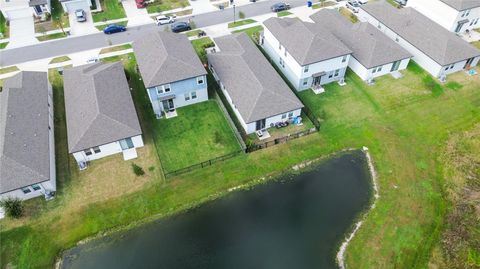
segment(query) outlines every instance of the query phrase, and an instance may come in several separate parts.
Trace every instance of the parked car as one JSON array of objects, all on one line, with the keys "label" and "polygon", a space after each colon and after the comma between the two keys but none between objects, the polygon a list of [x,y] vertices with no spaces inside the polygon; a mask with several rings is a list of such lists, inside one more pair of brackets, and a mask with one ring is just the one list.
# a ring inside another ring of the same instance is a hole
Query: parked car
[{"label": "parked car", "polygon": [[79,22],[83,22],[87,21],[86,14],[84,10],[83,9],[79,9],[75,11],[76,21]]},{"label": "parked car", "polygon": [[135,0],[136,6],[138,8],[145,8],[147,4],[145,0]]},{"label": "parked car", "polygon": [[362,4],[363,5],[368,3],[368,0],[357,0],[359,4]]},{"label": "parked car", "polygon": [[286,3],[277,3],[271,6],[272,13],[273,12],[278,12],[290,9],[290,5]]},{"label": "parked car", "polygon": [[392,0],[402,6],[406,6],[407,2],[407,0]]},{"label": "parked car", "polygon": [[155,19],[156,24],[159,25],[169,24],[175,22],[176,19],[175,18],[176,16],[175,15],[171,16],[159,15],[161,16],[157,16]]},{"label": "parked car", "polygon": [[110,34],[119,32],[123,32],[126,31],[126,27],[121,25],[111,24],[113,25],[108,25],[108,26],[104,28],[103,32],[106,34]]},{"label": "parked car", "polygon": [[360,8],[360,4],[355,0],[349,0],[348,2],[347,0],[346,7],[351,10],[355,13],[358,13]]},{"label": "parked car", "polygon": [[171,28],[172,32],[177,33],[185,31],[191,30],[191,29],[190,25],[186,22],[177,22],[173,24],[172,24]]}]

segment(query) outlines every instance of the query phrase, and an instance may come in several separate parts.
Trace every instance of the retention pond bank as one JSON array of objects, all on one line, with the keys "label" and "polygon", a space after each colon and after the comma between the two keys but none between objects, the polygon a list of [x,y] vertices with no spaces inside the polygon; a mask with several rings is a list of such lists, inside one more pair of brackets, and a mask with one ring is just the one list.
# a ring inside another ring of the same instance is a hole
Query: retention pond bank
[{"label": "retention pond bank", "polygon": [[365,156],[360,150],[341,155],[308,168],[304,171],[258,186],[253,189],[235,192],[221,199],[211,202],[182,214],[145,225],[128,231],[120,232],[78,246],[65,252],[63,257],[62,268],[166,268],[170,269],[203,268],[213,269],[260,268],[291,269],[336,268],[335,256],[340,244],[351,229],[355,220],[363,210],[367,209],[372,197],[372,187],[370,174]]}]

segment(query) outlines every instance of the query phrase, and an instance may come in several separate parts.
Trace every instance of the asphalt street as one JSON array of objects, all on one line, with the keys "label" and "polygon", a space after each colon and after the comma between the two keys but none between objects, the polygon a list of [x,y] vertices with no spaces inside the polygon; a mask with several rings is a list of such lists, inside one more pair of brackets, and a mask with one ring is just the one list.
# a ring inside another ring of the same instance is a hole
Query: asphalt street
[{"label": "asphalt street", "polygon": [[[162,30],[164,26],[161,28],[152,23],[128,28],[126,32],[109,35],[106,35],[101,32],[93,34],[56,40],[23,47],[1,50],[0,53],[0,66],[3,67],[41,59],[60,56],[82,51],[100,48],[123,43],[130,42],[139,37],[147,34],[149,31]],[[192,18],[197,28],[199,28],[233,21],[233,8],[200,14],[183,18],[179,21],[187,21]],[[270,6],[280,1],[278,0],[266,0],[235,8],[237,13],[241,11],[248,17],[252,17],[270,13]],[[292,8],[306,5],[307,0],[293,0],[288,2]]]}]

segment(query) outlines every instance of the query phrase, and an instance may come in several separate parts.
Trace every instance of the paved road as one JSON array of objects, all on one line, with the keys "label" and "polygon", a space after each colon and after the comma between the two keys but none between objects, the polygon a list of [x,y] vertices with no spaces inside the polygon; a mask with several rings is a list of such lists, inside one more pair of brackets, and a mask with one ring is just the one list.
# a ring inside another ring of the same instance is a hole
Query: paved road
[{"label": "paved road", "polygon": [[[77,52],[130,42],[140,36],[144,35],[150,31],[159,29],[155,24],[148,24],[129,28],[126,32],[110,35],[99,33],[52,41],[24,47],[2,50],[0,52],[0,66],[8,66],[30,61],[65,55]],[[182,20],[192,19],[195,23],[197,27],[204,27],[228,22],[233,20],[233,11],[230,7],[229,9],[216,11],[183,18]],[[262,15],[271,12],[269,7],[280,0],[266,0],[235,8],[237,12],[242,11],[246,16],[251,17]],[[306,5],[306,0],[293,0],[289,2],[292,7],[298,7],[302,5]]]}]

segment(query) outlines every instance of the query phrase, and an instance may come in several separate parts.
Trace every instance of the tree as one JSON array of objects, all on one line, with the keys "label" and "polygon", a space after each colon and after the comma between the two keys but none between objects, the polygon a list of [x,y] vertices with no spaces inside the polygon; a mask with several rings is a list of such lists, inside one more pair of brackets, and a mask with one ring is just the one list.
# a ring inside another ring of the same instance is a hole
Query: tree
[{"label": "tree", "polygon": [[4,208],[7,216],[14,218],[20,218],[23,214],[24,209],[23,204],[21,199],[9,197],[0,202],[0,206]]}]

